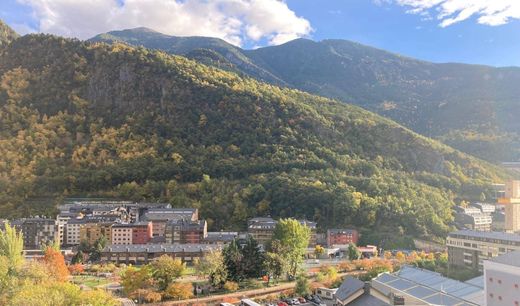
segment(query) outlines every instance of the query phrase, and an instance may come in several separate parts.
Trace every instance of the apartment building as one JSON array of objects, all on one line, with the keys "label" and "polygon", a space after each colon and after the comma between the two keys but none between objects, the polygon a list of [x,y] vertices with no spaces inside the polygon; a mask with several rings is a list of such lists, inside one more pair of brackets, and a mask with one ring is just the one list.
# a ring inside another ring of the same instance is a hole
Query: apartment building
[{"label": "apartment building", "polygon": [[174,220],[166,222],[165,233],[165,243],[186,243],[197,244],[202,243],[207,236],[207,222],[204,220],[199,220],[195,221],[182,219],[180,220]]},{"label": "apartment building", "polygon": [[67,221],[67,222],[64,226],[65,231],[64,232],[64,245],[72,246],[81,244],[80,243],[80,229],[82,225],[86,223],[86,221],[82,219],[71,219]]},{"label": "apartment building", "polygon": [[477,203],[472,203],[471,206],[478,208],[482,213],[487,214],[491,214],[495,212],[496,210],[496,206],[495,204],[485,203],[475,202]]},{"label": "apartment building", "polygon": [[198,221],[198,209],[194,208],[150,208],[143,216],[143,221],[147,221],[152,222],[153,226],[153,237],[165,237],[166,224],[170,221],[186,220],[193,221]]},{"label": "apartment building", "polygon": [[486,299],[486,305],[491,306],[503,306],[520,305],[520,251],[515,251],[484,261],[484,272]]},{"label": "apartment building", "polygon": [[153,226],[151,222],[135,222],[137,223],[132,223],[133,227],[132,228],[132,244],[146,244],[150,241],[153,236]]},{"label": "apartment building", "polygon": [[107,239],[109,244],[113,242],[111,241],[112,235],[112,228],[113,222],[96,222],[91,220],[85,223],[80,226],[80,230],[79,238],[80,242],[85,242],[92,246],[95,242],[103,236]]},{"label": "apartment building", "polygon": [[455,214],[455,222],[463,228],[478,231],[491,231],[493,219],[492,221],[492,215],[481,213],[480,212],[475,214],[459,213]]},{"label": "apartment building", "polygon": [[330,248],[336,246],[345,246],[351,243],[357,244],[359,236],[358,231],[354,229],[328,229],[327,232],[327,246]]},{"label": "apartment building", "polygon": [[505,195],[503,198],[498,198],[498,203],[505,206],[505,230],[513,233],[520,232],[520,181],[516,180],[506,182]]},{"label": "apartment building", "polygon": [[57,223],[57,229],[58,233],[57,234],[57,238],[59,239],[60,245],[65,245],[66,241],[65,228],[68,221],[77,217],[78,215],[77,213],[63,212],[58,214],[56,219]]},{"label": "apartment building", "polygon": [[259,217],[248,220],[248,234],[252,236],[260,245],[264,245],[269,242],[272,238],[274,231],[276,227],[277,221],[269,217]]},{"label": "apartment building", "polygon": [[450,266],[456,266],[465,267],[483,272],[483,261],[510,252],[520,249],[520,235],[516,234],[500,232],[487,232],[467,230],[460,230],[449,234],[447,239],[448,255]]},{"label": "apartment building", "polygon": [[24,239],[24,249],[29,250],[40,249],[43,245],[54,242],[57,238],[57,222],[55,219],[39,218],[27,218],[13,221],[12,224],[17,230],[21,231]]},{"label": "apartment building", "polygon": [[146,264],[163,255],[167,255],[176,258],[180,258],[183,262],[190,263],[196,258],[202,258],[204,255],[213,250],[220,249],[220,246],[216,245],[200,244],[154,244],[152,245],[108,245],[101,253],[101,261],[107,262],[133,264]]},{"label": "apartment building", "polygon": [[133,244],[133,224],[114,224],[113,226],[112,224],[111,235],[112,235],[111,240],[113,245],[128,245]]}]

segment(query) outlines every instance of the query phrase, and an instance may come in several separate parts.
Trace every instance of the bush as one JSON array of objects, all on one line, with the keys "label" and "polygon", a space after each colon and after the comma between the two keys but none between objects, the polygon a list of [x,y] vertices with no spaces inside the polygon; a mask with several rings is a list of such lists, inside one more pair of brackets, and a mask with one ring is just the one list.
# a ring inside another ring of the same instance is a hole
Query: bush
[{"label": "bush", "polygon": [[69,265],[68,268],[70,274],[74,275],[78,275],[84,272],[84,267],[83,265],[78,263],[78,264]]},{"label": "bush", "polygon": [[349,262],[344,261],[339,264],[338,267],[341,272],[350,272],[355,270],[356,268],[357,267],[353,264]]},{"label": "bush", "polygon": [[239,287],[238,283],[231,281],[226,281],[226,282],[223,287],[226,291],[233,292],[237,291],[239,288]]},{"label": "bush", "polygon": [[184,283],[176,282],[169,285],[168,286],[165,291],[164,295],[168,298],[179,300],[188,299],[193,297],[194,295],[194,289],[192,283]]}]

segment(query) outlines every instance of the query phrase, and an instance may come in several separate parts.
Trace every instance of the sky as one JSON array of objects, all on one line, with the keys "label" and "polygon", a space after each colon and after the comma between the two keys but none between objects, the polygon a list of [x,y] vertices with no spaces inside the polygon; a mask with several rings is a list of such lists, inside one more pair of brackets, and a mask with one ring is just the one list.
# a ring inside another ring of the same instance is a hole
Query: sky
[{"label": "sky", "polygon": [[166,34],[181,36],[207,36],[218,37],[243,48],[253,48],[281,44],[290,40],[302,37],[319,41],[325,39],[347,39],[415,58],[436,62],[458,62],[499,66],[520,66],[520,0],[62,0],[0,0],[0,18],[21,34],[41,32],[82,39],[87,39],[97,34],[109,31],[144,26]]}]

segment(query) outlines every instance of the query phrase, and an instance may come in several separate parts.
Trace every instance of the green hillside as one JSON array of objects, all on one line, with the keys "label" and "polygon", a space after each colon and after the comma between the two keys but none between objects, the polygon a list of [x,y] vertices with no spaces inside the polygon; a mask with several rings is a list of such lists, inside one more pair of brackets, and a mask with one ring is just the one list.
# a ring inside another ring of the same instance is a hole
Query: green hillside
[{"label": "green hillside", "polygon": [[196,48],[205,48],[213,50],[231,61],[239,71],[254,78],[275,84],[287,86],[361,106],[390,118],[425,136],[436,138],[463,151],[494,162],[520,159],[520,125],[516,119],[520,114],[520,110],[517,106],[520,101],[520,67],[499,68],[451,63],[437,64],[413,59],[345,40],[326,40],[319,42],[303,39],[298,39],[282,45],[251,50],[243,50],[219,40],[218,47],[214,46],[215,39],[195,37],[174,37],[161,34],[145,35],[135,30],[113,31],[96,37],[93,40],[109,42],[118,41],[164,50],[170,53],[183,55]]},{"label": "green hillside", "polygon": [[294,90],[281,88],[196,63],[185,58],[123,45],[92,44],[45,35],[27,35],[16,40],[0,52],[0,217],[37,213],[38,207],[25,204],[27,198],[50,196],[98,196],[142,200],[170,201],[176,206],[200,207],[201,216],[209,219],[211,229],[241,229],[249,216],[260,215],[305,217],[317,221],[322,228],[352,225],[390,235],[441,236],[445,234],[452,217],[449,207],[462,199],[476,199],[491,194],[489,184],[507,177],[500,169],[417,134],[389,120],[359,108]]},{"label": "green hillside", "polygon": [[18,34],[8,26],[1,20],[0,21],[0,47],[9,43],[18,37]]}]

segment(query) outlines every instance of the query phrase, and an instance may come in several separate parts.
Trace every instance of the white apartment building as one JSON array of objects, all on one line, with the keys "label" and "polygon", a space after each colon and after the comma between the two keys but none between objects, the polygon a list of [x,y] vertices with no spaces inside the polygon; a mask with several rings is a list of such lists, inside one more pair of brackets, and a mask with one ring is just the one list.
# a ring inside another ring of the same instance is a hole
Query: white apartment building
[{"label": "white apartment building", "polygon": [[83,220],[79,219],[70,219],[65,226],[65,234],[64,232],[65,239],[64,244],[67,245],[79,245],[80,243],[80,230],[84,223],[85,223]]},{"label": "white apartment building", "polygon": [[515,251],[484,261],[484,272],[486,299],[486,306],[516,306],[520,305],[520,251]]}]

